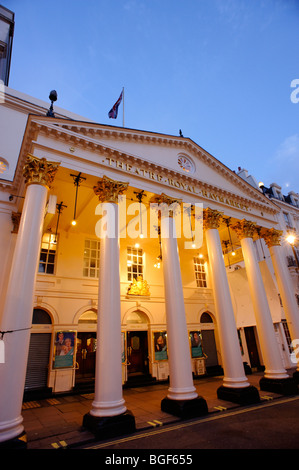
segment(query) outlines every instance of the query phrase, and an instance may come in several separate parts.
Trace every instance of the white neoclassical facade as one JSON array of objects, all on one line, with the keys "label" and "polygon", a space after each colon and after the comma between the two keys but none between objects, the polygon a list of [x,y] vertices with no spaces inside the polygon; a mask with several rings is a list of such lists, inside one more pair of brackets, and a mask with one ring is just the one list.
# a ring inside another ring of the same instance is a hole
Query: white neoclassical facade
[{"label": "white neoclassical facade", "polygon": [[[296,373],[292,379],[287,370],[298,367],[290,346],[299,336],[298,289],[298,268],[287,264],[286,229],[283,225],[284,207],[241,174],[235,173],[189,138],[99,124],[54,107],[55,117],[47,116],[48,105],[6,88],[0,109],[1,129],[0,179],[1,333],[1,353],[0,442],[6,442],[24,435],[21,412],[24,393],[63,393],[94,383],[95,397],[90,411],[83,423],[97,434],[109,419],[127,433],[134,429],[134,417],[127,411],[122,388],[138,381],[169,381],[168,393],[161,405],[164,411],[181,416],[198,416],[207,412],[205,398],[197,395],[193,382],[194,376],[220,374],[224,381],[218,392],[218,397],[239,403],[253,403],[259,400],[258,391],[250,385],[246,375],[251,369],[264,371],[260,384],[261,390],[272,390],[284,394],[297,393]],[[292,229],[299,230],[297,196],[291,205]]]}]

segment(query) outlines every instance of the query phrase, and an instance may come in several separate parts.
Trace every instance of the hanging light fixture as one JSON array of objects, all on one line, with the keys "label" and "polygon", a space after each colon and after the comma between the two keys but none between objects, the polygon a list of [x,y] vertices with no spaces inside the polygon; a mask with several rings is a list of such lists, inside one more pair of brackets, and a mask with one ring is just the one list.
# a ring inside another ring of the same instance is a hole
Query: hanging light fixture
[{"label": "hanging light fixture", "polygon": [[134,195],[135,193],[138,201],[139,201],[140,207],[139,215],[140,217],[140,231],[139,236],[142,240],[144,237],[142,225],[142,213],[141,215],[142,208],[141,206],[142,202],[142,198],[147,196],[144,194],[144,190],[139,191],[141,192],[134,191]]},{"label": "hanging light fixture", "polygon": [[230,217],[226,219],[225,218],[225,222],[228,228],[228,232],[231,246],[232,250],[231,255],[234,256],[237,254],[235,253],[231,237],[230,229],[229,227],[231,218]]},{"label": "hanging light fixture", "polygon": [[266,259],[264,251],[262,242],[261,237],[261,227],[257,227],[256,230],[258,234],[259,238],[262,251],[263,255],[263,259]]},{"label": "hanging light fixture", "polygon": [[157,229],[159,240],[159,250],[160,250],[159,254],[156,259],[157,259],[157,261],[154,265],[154,267],[160,269],[162,260],[162,256],[161,241],[161,229],[159,225],[158,227],[154,227]]},{"label": "hanging light fixture", "polygon": [[78,188],[82,181],[87,179],[83,177],[81,177],[81,171],[78,175],[72,175],[74,174],[69,175],[72,176],[74,180],[74,184],[76,187],[75,200],[74,211],[74,215],[73,219],[71,223],[74,227],[75,226],[77,222],[76,221],[76,208],[77,204]]},{"label": "hanging light fixture", "polygon": [[[229,269],[230,267],[230,261],[228,251],[228,247],[230,243],[230,241],[228,240],[223,240],[222,242],[225,247],[225,253],[227,256],[228,263],[229,265]],[[224,252],[223,255],[224,257]]]},{"label": "hanging light fixture", "polygon": [[192,236],[191,238],[192,240],[192,245],[191,245],[195,250],[196,246],[194,239],[194,236],[192,230],[191,211],[192,213],[193,207],[192,205],[189,206],[185,208],[185,209],[188,214],[190,223],[190,232]]},{"label": "hanging light fixture", "polygon": [[56,228],[55,235],[54,239],[53,244],[56,244],[57,242],[57,238],[58,230],[60,215],[64,207],[65,208],[68,206],[63,205],[63,202],[59,203],[61,204],[56,204],[56,206],[58,214]]}]

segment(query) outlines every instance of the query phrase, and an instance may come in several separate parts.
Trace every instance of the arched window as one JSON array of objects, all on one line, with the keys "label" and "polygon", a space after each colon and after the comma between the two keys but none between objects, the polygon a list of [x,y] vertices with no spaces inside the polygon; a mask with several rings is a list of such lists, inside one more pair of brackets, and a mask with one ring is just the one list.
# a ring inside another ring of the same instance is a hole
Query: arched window
[{"label": "arched window", "polygon": [[88,310],[81,315],[78,321],[79,324],[85,324],[87,323],[92,324],[96,324],[97,322],[97,313],[92,310]]},{"label": "arched window", "polygon": [[201,315],[200,322],[203,323],[213,323],[213,319],[212,318],[209,314],[210,313],[205,312]]},{"label": "arched window", "polygon": [[147,325],[149,321],[147,315],[143,312],[139,310],[135,310],[137,311],[130,312],[126,317],[126,324],[129,325],[135,324],[136,325]]},{"label": "arched window", "polygon": [[45,310],[38,308],[34,308],[33,313],[32,323],[35,324],[52,324],[52,321],[50,316]]}]

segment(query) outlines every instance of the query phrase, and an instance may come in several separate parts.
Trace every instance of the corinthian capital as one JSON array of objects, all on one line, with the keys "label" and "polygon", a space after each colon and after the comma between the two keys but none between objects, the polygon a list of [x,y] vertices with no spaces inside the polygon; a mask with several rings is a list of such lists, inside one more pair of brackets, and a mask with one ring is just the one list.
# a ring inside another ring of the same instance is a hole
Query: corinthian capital
[{"label": "corinthian capital", "polygon": [[33,156],[35,155],[28,154],[25,164],[23,168],[23,175],[25,179],[25,184],[38,184],[49,187],[52,184],[60,163],[56,162],[50,162],[44,158],[40,158]]},{"label": "corinthian capital", "polygon": [[99,202],[111,202],[118,203],[118,196],[122,194],[127,190],[129,183],[126,183],[113,180],[108,177],[104,175],[98,182],[96,186],[93,188],[95,193],[99,198]]},{"label": "corinthian capital", "polygon": [[268,247],[269,248],[273,246],[280,245],[280,240],[283,233],[283,231],[274,229],[275,228],[267,229],[263,228],[261,231],[261,235],[264,239]]},{"label": "corinthian capital", "polygon": [[212,209],[208,208],[203,210],[203,216],[204,228],[207,229],[218,229],[222,220],[223,213]]},{"label": "corinthian capital", "polygon": [[237,234],[240,240],[244,238],[253,238],[256,232],[256,223],[254,222],[243,219],[243,220],[231,226],[231,227]]},{"label": "corinthian capital", "polygon": [[182,200],[177,198],[173,198],[163,193],[161,195],[157,195],[152,197],[150,201],[150,203],[159,205],[158,210],[161,210],[161,214],[163,215],[167,215],[170,217],[172,217],[180,210],[181,206]]}]

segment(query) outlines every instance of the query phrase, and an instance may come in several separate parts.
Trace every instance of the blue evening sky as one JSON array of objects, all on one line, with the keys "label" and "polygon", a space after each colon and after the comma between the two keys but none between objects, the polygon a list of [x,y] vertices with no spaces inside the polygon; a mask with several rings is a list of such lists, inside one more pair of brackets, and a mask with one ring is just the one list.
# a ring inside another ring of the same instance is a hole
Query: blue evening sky
[{"label": "blue evening sky", "polygon": [[[125,127],[175,135],[182,129],[183,135],[189,137],[231,169],[245,168],[259,181],[263,181],[266,186],[273,182],[279,183],[285,195],[291,190],[299,193],[299,0],[50,0],[2,0],[2,5],[15,12],[15,33],[9,87],[47,101],[50,90],[56,89],[58,93],[57,105],[100,123],[122,126],[122,104],[116,120],[108,118],[108,112],[125,87]],[[292,88],[290,83],[297,78],[298,84]]]}]

